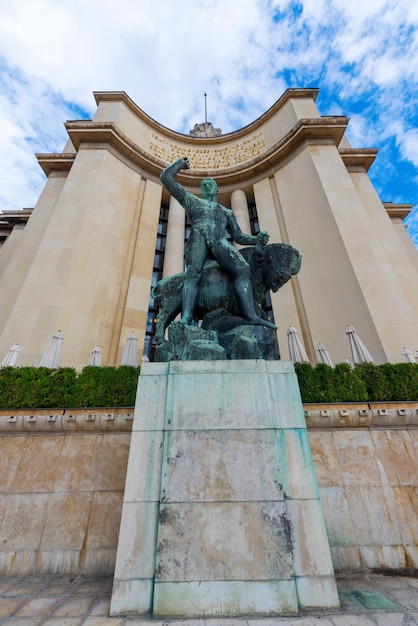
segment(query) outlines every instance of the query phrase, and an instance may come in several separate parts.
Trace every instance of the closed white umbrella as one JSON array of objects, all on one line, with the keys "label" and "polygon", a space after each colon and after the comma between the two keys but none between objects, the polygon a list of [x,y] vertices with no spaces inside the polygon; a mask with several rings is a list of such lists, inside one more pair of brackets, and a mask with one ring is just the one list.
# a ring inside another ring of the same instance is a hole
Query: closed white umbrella
[{"label": "closed white umbrella", "polygon": [[60,367],[61,354],[62,348],[63,336],[60,330],[54,334],[43,355],[40,360],[39,367],[46,367],[56,369]]},{"label": "closed white umbrella", "polygon": [[326,348],[323,344],[319,343],[317,348],[318,354],[318,361],[319,363],[323,363],[329,365],[330,367],[334,367],[334,365]]},{"label": "closed white umbrella", "polygon": [[133,330],[128,337],[125,344],[123,353],[120,365],[128,365],[138,367],[137,342],[137,338]]},{"label": "closed white umbrella", "polygon": [[305,350],[297,334],[297,330],[293,327],[289,326],[287,333],[290,358],[294,363],[310,363],[308,358]]},{"label": "closed white umbrella", "polygon": [[16,365],[18,354],[20,352],[20,348],[18,344],[16,342],[10,349],[2,361],[0,366],[3,367],[12,366],[10,367],[15,367]]},{"label": "closed white umbrella", "polygon": [[102,366],[102,354],[101,350],[99,346],[95,346],[92,351],[89,360],[88,365],[91,366]]},{"label": "closed white umbrella", "polygon": [[410,350],[406,348],[403,348],[402,353],[403,356],[405,361],[408,362],[412,363],[416,363],[415,359]]},{"label": "closed white umbrella", "polygon": [[373,363],[374,360],[361,340],[356,331],[354,327],[349,325],[347,328],[346,333],[349,337],[350,345],[353,361],[355,365],[359,365],[363,363]]}]

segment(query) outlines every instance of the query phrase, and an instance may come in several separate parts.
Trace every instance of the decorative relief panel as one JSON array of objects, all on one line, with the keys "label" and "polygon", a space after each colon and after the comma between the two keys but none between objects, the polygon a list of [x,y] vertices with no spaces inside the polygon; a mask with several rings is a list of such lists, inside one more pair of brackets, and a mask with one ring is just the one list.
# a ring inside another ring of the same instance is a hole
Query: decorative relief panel
[{"label": "decorative relief panel", "polygon": [[233,167],[246,162],[259,155],[265,146],[265,142],[261,131],[259,131],[252,136],[234,144],[221,147],[199,147],[181,146],[171,142],[155,133],[152,133],[152,140],[150,141],[149,148],[151,154],[165,162],[169,163],[174,161],[181,157],[185,157],[189,158],[192,169],[213,170]]}]

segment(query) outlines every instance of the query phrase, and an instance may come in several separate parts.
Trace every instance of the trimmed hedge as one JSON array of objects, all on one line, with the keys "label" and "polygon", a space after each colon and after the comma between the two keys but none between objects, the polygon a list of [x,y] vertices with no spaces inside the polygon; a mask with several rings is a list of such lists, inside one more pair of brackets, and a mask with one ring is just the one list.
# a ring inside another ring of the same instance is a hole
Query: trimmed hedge
[{"label": "trimmed hedge", "polygon": [[[78,374],[74,368],[62,368],[54,370],[48,368],[20,367],[8,367],[0,368],[0,409],[53,408],[117,407],[134,405],[140,368],[128,366],[112,367],[95,367],[87,366]],[[332,368],[324,364],[319,364],[315,367],[308,364],[296,364],[295,368],[299,383],[303,403],[328,403],[382,401],[418,401],[418,365],[409,363],[375,365],[367,364],[353,368],[349,364],[341,363]]]},{"label": "trimmed hedge", "polygon": [[340,363],[333,368],[325,364],[318,364],[315,368],[309,364],[296,364],[295,368],[298,379],[302,397],[302,401],[306,403],[322,403],[353,402],[368,401],[367,387],[359,374],[357,369],[352,369],[350,365],[345,363]]},{"label": "trimmed hedge", "polygon": [[37,408],[60,408],[107,407],[132,406],[135,402],[137,384],[140,368],[131,366],[109,367],[95,367],[87,366],[78,374],[74,368],[60,368],[56,370],[43,367],[38,368],[32,367],[8,367],[0,368],[0,409]]},{"label": "trimmed hedge", "polygon": [[330,403],[367,401],[372,402],[395,401],[418,401],[418,365],[411,363],[384,364],[380,365],[366,364],[352,368],[349,364],[341,363],[332,368],[324,364],[318,364],[315,368],[308,364],[296,364],[295,368],[298,378],[303,403],[317,403],[326,402]]}]

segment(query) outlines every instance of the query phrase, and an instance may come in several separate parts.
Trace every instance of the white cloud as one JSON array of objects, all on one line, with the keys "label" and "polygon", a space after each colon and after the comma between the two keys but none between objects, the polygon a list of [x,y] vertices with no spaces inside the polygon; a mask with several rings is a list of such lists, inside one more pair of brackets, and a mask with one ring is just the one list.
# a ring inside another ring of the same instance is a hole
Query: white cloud
[{"label": "white cloud", "polygon": [[204,92],[208,94],[208,117],[216,126],[227,132],[250,123],[272,105],[288,86],[318,86],[326,97],[324,114],[336,113],[351,116],[350,135],[353,145],[360,147],[378,146],[395,138],[403,159],[417,167],[414,103],[417,95],[418,59],[418,8],[408,0],[307,0],[299,3],[286,0],[197,0],[181,5],[169,0],[38,0],[3,0],[0,33],[2,44],[0,63],[0,130],[3,140],[0,146],[0,163],[5,176],[0,188],[0,209],[17,208],[34,203],[42,185],[43,177],[32,153],[61,150],[65,140],[64,120],[78,118],[77,106],[91,116],[96,108],[92,91],[123,90],[148,114],[162,124],[185,133],[204,118]]}]

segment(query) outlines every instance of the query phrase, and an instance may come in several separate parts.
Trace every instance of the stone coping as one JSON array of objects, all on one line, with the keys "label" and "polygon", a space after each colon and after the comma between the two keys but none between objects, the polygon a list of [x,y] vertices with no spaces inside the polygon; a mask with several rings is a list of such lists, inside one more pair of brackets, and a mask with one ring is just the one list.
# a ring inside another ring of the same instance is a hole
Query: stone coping
[{"label": "stone coping", "polygon": [[306,423],[308,429],[351,428],[401,428],[418,426],[418,402],[372,402],[368,403],[314,404],[303,404]]},{"label": "stone coping", "polygon": [[[135,407],[116,408],[108,407],[68,409],[57,408],[47,409],[0,409],[0,434],[39,433],[109,432],[131,432]],[[400,402],[344,403],[333,404],[327,403],[316,404],[304,403],[303,407],[308,430],[313,429],[348,428],[418,428],[418,401],[416,402]]]},{"label": "stone coping", "polygon": [[101,432],[122,432],[131,431],[134,412],[134,407],[106,408],[56,409],[38,409],[0,410],[0,434],[41,433]]}]

